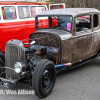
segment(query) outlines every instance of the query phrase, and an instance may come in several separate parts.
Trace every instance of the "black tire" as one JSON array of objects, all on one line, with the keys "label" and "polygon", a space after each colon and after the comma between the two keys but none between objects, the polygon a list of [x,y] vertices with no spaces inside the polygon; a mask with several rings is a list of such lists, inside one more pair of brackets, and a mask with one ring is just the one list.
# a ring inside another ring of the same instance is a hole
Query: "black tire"
[{"label": "black tire", "polygon": [[46,59],[44,59],[40,61],[37,65],[34,71],[32,79],[32,86],[35,91],[35,95],[36,95],[41,98],[47,97],[52,91],[53,88],[55,83],[56,77],[56,70],[54,64],[50,61]]},{"label": "black tire", "polygon": [[[5,63],[5,54],[1,52],[0,53],[0,67],[4,67]],[[6,70],[4,68],[0,68],[0,74],[4,72]]]}]

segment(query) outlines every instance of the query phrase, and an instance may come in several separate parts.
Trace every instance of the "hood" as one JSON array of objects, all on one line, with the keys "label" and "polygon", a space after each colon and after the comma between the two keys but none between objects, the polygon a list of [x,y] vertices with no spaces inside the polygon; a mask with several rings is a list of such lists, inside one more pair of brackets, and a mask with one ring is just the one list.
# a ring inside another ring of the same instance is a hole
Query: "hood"
[{"label": "hood", "polygon": [[66,31],[54,29],[42,29],[38,30],[31,34],[30,36],[30,38],[32,34],[37,33],[48,33],[57,35],[62,39],[60,40],[65,40],[71,38],[72,37],[72,33],[70,33]]}]

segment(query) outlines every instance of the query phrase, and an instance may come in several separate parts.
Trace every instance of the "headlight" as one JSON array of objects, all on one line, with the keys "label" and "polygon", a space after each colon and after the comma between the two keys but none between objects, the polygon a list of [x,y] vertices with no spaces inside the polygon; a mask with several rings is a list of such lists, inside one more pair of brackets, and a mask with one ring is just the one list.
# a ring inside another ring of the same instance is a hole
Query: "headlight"
[{"label": "headlight", "polygon": [[14,69],[16,73],[18,73],[25,72],[26,68],[27,67],[25,63],[21,62],[16,62],[14,66]]},{"label": "headlight", "polygon": [[22,67],[20,63],[18,62],[16,62],[14,66],[14,69],[16,73],[21,73],[22,69]]}]

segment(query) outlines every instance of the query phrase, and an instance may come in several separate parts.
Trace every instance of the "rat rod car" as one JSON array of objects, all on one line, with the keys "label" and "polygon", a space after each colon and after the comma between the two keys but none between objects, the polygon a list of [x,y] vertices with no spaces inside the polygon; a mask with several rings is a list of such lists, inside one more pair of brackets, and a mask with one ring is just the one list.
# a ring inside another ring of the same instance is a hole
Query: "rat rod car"
[{"label": "rat rod car", "polygon": [[[51,92],[54,86],[56,77],[56,73],[60,72],[61,70],[74,68],[87,62],[99,55],[100,51],[100,37],[99,16],[99,12],[97,9],[91,8],[69,8],[65,9],[60,9],[49,11],[42,12],[37,15],[36,18],[35,24],[36,32],[31,34],[29,37],[29,43],[25,43],[23,45],[22,41],[16,40],[17,39],[10,40],[6,43],[5,48],[5,66],[1,59],[0,58],[1,70],[0,68],[1,74],[0,73],[1,84],[7,88],[10,82],[16,84],[17,84],[21,81],[28,79],[30,84],[35,91],[36,95],[42,98],[48,96]],[[82,16],[89,16],[89,21],[78,21],[78,18]],[[44,22],[43,26],[49,26],[47,27],[39,27],[41,26],[39,22],[40,18],[41,20],[43,18],[47,19]],[[27,44],[29,44],[29,45],[28,49],[23,46]]]}]

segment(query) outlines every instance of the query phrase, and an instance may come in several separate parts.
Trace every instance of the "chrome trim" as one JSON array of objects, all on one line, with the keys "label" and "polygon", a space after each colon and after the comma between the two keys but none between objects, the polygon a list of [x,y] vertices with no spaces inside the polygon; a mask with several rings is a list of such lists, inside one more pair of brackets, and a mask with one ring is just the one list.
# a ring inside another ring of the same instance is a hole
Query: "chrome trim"
[{"label": "chrome trim", "polygon": [[15,83],[13,80],[11,80],[0,77],[1,80],[10,81],[8,82]]},{"label": "chrome trim", "polygon": [[9,78],[6,73],[6,78],[10,80],[12,79],[11,75],[10,78]]},{"label": "chrome trim", "polygon": [[7,68],[13,70],[15,69],[8,67],[0,67],[1,68]]},{"label": "chrome trim", "polygon": [[[5,70],[5,71],[7,74],[9,78],[10,76],[14,79],[18,77],[20,75],[16,73],[14,69],[14,66],[16,62],[25,62],[25,49],[23,43],[21,41],[14,39],[15,40],[10,40],[6,43],[5,48],[5,66],[7,66]],[[8,67],[9,65],[9,69]]]}]

